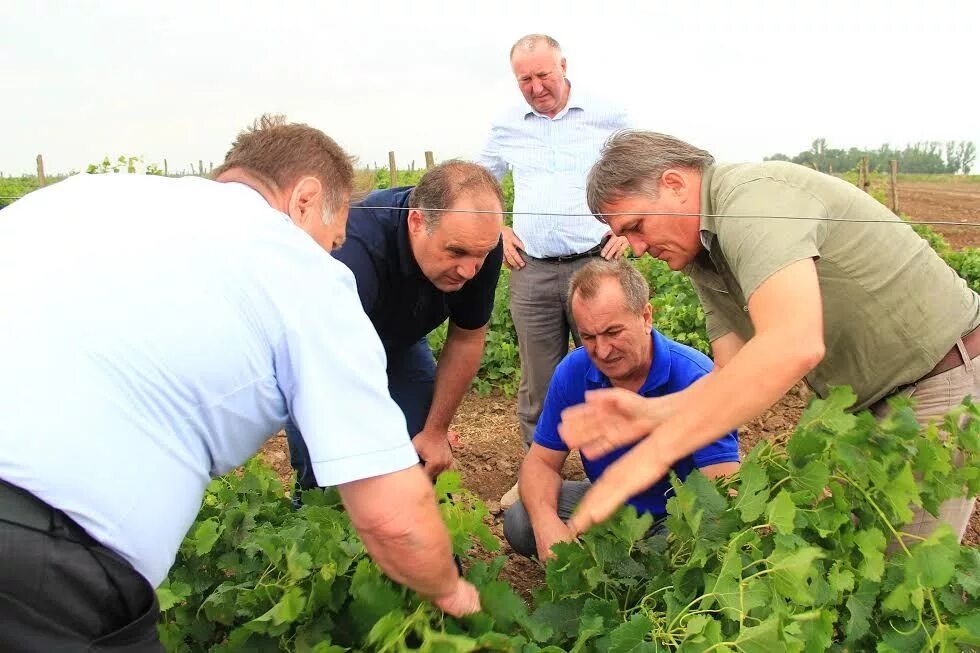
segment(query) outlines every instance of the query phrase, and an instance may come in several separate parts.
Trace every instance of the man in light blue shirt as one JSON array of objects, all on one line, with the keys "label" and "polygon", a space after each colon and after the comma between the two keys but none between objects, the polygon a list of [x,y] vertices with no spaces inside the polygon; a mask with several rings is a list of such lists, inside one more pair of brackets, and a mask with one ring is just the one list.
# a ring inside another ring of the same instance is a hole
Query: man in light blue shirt
[{"label": "man in light blue shirt", "polygon": [[[557,40],[541,33],[521,37],[510,50],[510,63],[525,102],[504,112],[494,123],[478,160],[499,178],[512,169],[515,193],[513,228],[503,228],[504,261],[510,271],[511,311],[518,337],[521,362],[521,380],[518,396],[518,413],[525,447],[530,445],[553,371],[568,351],[569,336],[581,344],[568,307],[567,290],[572,275],[595,255],[610,260],[620,257],[629,244],[591,216],[585,197],[586,177],[607,138],[616,131],[630,126],[625,111],[574,87],[565,76],[567,64]],[[517,484],[500,501],[505,508],[518,499]]]},{"label": "man in light blue shirt", "polygon": [[479,609],[475,588],[459,578],[427,477],[421,470],[401,413],[387,393],[383,348],[360,305],[351,272],[325,253],[343,240],[353,172],[344,150],[318,130],[266,117],[238,138],[215,180],[142,176],[77,176],[34,193],[5,209],[0,220],[0,404],[0,485],[0,651],[61,650],[119,644],[117,630],[146,650],[157,650],[154,587],[164,579],[211,477],[238,467],[291,417],[302,430],[318,483],[337,486],[369,552],[384,570],[454,615]]}]

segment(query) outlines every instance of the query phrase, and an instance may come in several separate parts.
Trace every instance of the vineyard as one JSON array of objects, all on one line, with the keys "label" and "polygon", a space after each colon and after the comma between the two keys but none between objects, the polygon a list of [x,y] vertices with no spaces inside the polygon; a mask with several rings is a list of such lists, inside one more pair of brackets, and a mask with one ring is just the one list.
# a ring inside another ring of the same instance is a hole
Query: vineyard
[{"label": "vineyard", "polygon": [[[885,421],[846,412],[855,399],[847,388],[837,388],[827,400],[812,400],[799,418],[769,417],[783,435],[755,438],[738,474],[715,482],[695,473],[682,484],[674,480],[667,525],[670,535],[647,536],[652,520],[629,509],[570,544],[557,545],[555,558],[542,567],[504,555],[499,538],[498,507],[484,503],[514,481],[513,459],[505,465],[496,441],[483,459],[468,454],[465,473],[445,472],[435,486],[440,509],[468,579],[480,589],[483,612],[463,619],[449,618],[410,591],[391,582],[367,556],[335,492],[308,491],[298,512],[287,499],[288,467],[281,458],[273,469],[260,455],[237,472],[213,481],[167,580],[159,587],[161,638],[168,651],[292,651],[326,653],[345,651],[481,651],[639,653],[661,651],[767,653],[771,651],[954,651],[980,648],[980,549],[961,544],[945,526],[923,541],[899,537],[914,505],[934,511],[945,498],[980,491],[980,407],[966,403],[945,418],[946,439],[935,426],[920,430],[905,401]],[[651,285],[655,327],[669,337],[708,353],[703,311],[688,279],[656,259],[632,259]],[[520,370],[516,335],[509,311],[509,273],[501,272],[484,355],[473,390],[485,397],[500,397],[511,419]],[[980,291],[980,249],[956,246],[927,225],[913,227],[975,290]],[[18,196],[36,188],[36,179],[0,178],[0,195]],[[391,184],[387,169],[359,172],[361,190]],[[480,489],[472,484],[474,461],[501,486]],[[445,324],[429,336],[437,356],[446,335]],[[423,171],[399,171],[398,184],[414,184]],[[505,179],[505,196],[511,209],[514,185]],[[884,202],[883,188],[872,184],[871,193]]]},{"label": "vineyard", "polygon": [[[409,591],[390,582],[367,557],[334,493],[307,493],[303,509],[294,512],[284,497],[282,464],[276,472],[253,460],[242,473],[214,481],[168,581],[160,589],[163,640],[170,651],[590,651],[616,653],[654,651],[879,651],[960,650],[980,646],[980,553],[942,528],[925,542],[896,543],[912,504],[932,509],[947,496],[980,489],[980,422],[956,428],[961,414],[977,416],[976,407],[966,405],[946,420],[952,437],[943,443],[934,428],[920,433],[907,406],[885,421],[845,413],[854,397],[840,388],[826,401],[812,401],[790,437],[760,441],[746,457],[738,475],[717,483],[696,474],[677,485],[668,505],[670,536],[645,537],[651,521],[626,510],[576,543],[559,545],[554,558],[540,572],[529,561],[515,571],[513,558],[502,555],[498,529],[486,505],[450,471],[436,485],[440,508],[469,579],[479,587],[484,611],[462,620],[447,617]],[[647,256],[633,261],[651,284],[657,329],[675,339],[707,352],[703,312],[687,279]],[[474,390],[484,395],[513,395],[520,377],[517,343],[509,311],[508,272],[501,272],[487,347]],[[924,225],[915,228],[975,289],[980,287],[980,251],[953,250],[942,236]],[[446,334],[443,327],[429,338],[437,355]],[[373,183],[383,187],[387,171],[379,171]],[[956,469],[950,462],[961,455],[966,463]]]}]

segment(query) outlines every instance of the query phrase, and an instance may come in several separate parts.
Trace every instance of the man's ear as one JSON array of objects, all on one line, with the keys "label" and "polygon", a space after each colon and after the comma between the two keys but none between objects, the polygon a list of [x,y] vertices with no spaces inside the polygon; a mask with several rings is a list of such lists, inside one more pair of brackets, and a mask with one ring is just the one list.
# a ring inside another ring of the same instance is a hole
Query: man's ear
[{"label": "man's ear", "polygon": [[410,233],[414,235],[417,235],[425,229],[424,217],[421,211],[413,208],[409,210],[407,221]]},{"label": "man's ear", "polygon": [[306,176],[297,181],[290,194],[288,208],[288,214],[296,225],[306,224],[313,220],[320,221],[322,217],[323,194],[324,190],[319,179],[312,176]]},{"label": "man's ear", "polygon": [[644,307],[642,314],[643,319],[645,327],[648,333],[652,333],[653,326],[652,323],[652,306],[649,301],[648,301]]},{"label": "man's ear", "polygon": [[662,173],[660,186],[661,190],[673,193],[679,200],[686,201],[690,189],[689,182],[689,178],[685,171],[673,168],[669,168]]}]

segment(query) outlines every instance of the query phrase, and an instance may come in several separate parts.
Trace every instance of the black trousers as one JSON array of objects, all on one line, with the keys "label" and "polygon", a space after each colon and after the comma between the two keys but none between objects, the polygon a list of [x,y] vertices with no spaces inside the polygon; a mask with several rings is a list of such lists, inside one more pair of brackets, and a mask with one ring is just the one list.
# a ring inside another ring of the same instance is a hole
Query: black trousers
[{"label": "black trousers", "polygon": [[0,650],[5,653],[98,651],[136,653],[164,651],[156,631],[159,609],[153,588],[126,560],[98,543],[68,517],[29,494],[0,480]]}]

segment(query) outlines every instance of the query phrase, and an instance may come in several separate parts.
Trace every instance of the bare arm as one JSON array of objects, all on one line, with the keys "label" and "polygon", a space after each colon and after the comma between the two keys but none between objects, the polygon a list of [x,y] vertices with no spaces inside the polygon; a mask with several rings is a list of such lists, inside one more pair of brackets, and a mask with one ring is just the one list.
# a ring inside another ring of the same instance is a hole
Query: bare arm
[{"label": "bare arm", "polygon": [[390,578],[413,589],[445,611],[458,616],[479,610],[479,597],[474,587],[460,578],[452,558],[448,534],[438,512],[431,483],[417,465],[401,471],[342,484],[338,489],[353,524],[371,557]]},{"label": "bare arm", "polygon": [[745,343],[737,334],[731,332],[712,341],[711,345],[715,370],[722,368],[728,364],[740,350],[744,347]]},{"label": "bare arm", "polygon": [[437,366],[433,399],[423,430],[412,439],[419,455],[425,462],[425,470],[432,479],[449,467],[452,461],[452,454],[447,433],[451,422],[465,393],[469,388],[479,368],[484,348],[487,326],[470,330],[461,328],[450,322],[446,340]]},{"label": "bare arm", "polygon": [[750,298],[749,308],[756,334],[716,371],[683,391],[663,398],[647,399],[614,390],[592,392],[585,404],[565,410],[560,432],[568,447],[580,447],[586,456],[596,457],[625,444],[648,437],[608,468],[582,501],[571,523],[577,532],[608,517],[626,499],[666,474],[672,464],[767,409],[822,360],[824,351],[821,295],[813,259],[806,259],[787,266],[767,279]]},{"label": "bare arm", "polygon": [[560,473],[569,452],[549,449],[533,442],[521,466],[519,485],[522,502],[529,516],[537,545],[539,560],[549,557],[551,547],[555,542],[570,540],[572,536],[568,528],[558,515],[558,499],[562,481]]}]

